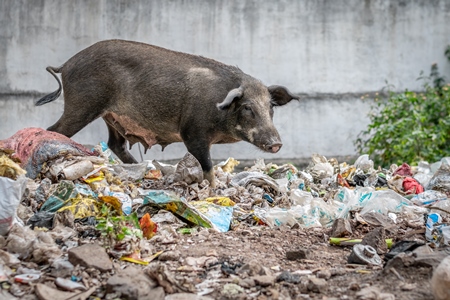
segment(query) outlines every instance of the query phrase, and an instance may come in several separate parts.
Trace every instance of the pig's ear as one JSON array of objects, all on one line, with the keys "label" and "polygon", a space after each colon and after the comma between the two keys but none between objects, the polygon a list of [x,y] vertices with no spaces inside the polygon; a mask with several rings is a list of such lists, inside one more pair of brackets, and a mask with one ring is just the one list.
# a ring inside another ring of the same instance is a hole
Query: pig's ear
[{"label": "pig's ear", "polygon": [[219,110],[224,110],[228,108],[232,103],[235,99],[237,99],[241,98],[243,94],[243,90],[242,87],[238,87],[240,88],[237,88],[230,90],[225,99],[221,103],[217,103],[216,105]]},{"label": "pig's ear", "polygon": [[284,105],[288,103],[292,100],[299,100],[299,97],[293,94],[286,88],[282,86],[274,85],[268,87],[268,90],[271,95],[272,99],[272,104],[275,106],[280,106]]}]

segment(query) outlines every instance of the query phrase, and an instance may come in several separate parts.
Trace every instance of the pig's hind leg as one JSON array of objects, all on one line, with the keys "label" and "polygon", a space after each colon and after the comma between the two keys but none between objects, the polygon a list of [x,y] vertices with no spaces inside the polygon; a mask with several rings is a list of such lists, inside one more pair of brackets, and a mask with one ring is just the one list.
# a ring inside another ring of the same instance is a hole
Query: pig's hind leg
[{"label": "pig's hind leg", "polygon": [[100,116],[93,110],[89,110],[82,107],[70,107],[66,101],[63,114],[57,122],[53,125],[47,128],[47,130],[59,133],[64,135],[70,138],[82,129],[87,125]]}]

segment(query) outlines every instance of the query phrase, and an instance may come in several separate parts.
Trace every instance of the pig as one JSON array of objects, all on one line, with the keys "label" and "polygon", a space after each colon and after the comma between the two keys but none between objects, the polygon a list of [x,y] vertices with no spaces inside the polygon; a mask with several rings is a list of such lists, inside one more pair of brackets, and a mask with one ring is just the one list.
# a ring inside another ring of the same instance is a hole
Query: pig
[{"label": "pig", "polygon": [[[104,119],[109,132],[108,147],[125,163],[133,163],[137,162],[127,149],[127,140],[130,146],[138,142],[142,144],[146,150],[157,143],[164,149],[167,145],[177,142],[183,142],[188,150],[201,164],[205,179],[214,187],[214,172],[210,152],[211,145],[216,144],[243,141],[249,142],[265,152],[277,153],[282,146],[280,136],[273,123],[273,108],[300,99],[285,87],[277,85],[267,86],[238,68],[204,57],[170,50],[156,46],[139,42],[122,40],[106,40],[98,42],[76,54],[59,68],[49,66],[45,69],[55,78],[59,85],[57,90],[39,99],[35,104],[39,106],[57,99],[64,88],[64,111],[59,120],[47,129],[71,137],[91,122],[100,117]],[[61,73],[62,82],[56,74]]]}]

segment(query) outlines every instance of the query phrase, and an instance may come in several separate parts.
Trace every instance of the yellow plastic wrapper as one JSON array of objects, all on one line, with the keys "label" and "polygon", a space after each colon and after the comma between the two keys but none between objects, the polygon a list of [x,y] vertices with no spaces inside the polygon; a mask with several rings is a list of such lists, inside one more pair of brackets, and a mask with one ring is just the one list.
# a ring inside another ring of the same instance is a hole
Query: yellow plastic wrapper
[{"label": "yellow plastic wrapper", "polygon": [[222,168],[223,171],[227,173],[231,173],[233,172],[235,167],[241,163],[237,160],[231,157],[224,162],[218,164],[217,166]]},{"label": "yellow plastic wrapper", "polygon": [[83,198],[72,198],[68,200],[68,204],[58,210],[57,212],[61,212],[67,210],[71,211],[73,214],[75,219],[79,218],[83,218],[91,216],[98,216],[100,213],[100,202],[95,199],[91,198]]},{"label": "yellow plastic wrapper", "polygon": [[352,178],[356,171],[356,168],[352,166],[347,169],[341,174],[343,178],[347,179],[348,178]]},{"label": "yellow plastic wrapper", "polygon": [[99,181],[101,181],[105,178],[105,174],[104,176],[103,172],[99,172],[101,173],[96,176],[92,176],[87,178],[83,178],[83,180],[87,183],[91,183]]},{"label": "yellow plastic wrapper", "polygon": [[203,200],[205,201],[216,204],[222,206],[234,206],[236,203],[229,198],[227,197],[210,197]]},{"label": "yellow plastic wrapper", "polygon": [[11,159],[5,155],[0,156],[0,176],[2,177],[6,177],[11,179],[16,180],[18,176],[26,174],[26,171],[21,168],[20,165],[15,162]]},{"label": "yellow plastic wrapper", "polygon": [[119,215],[122,215],[122,203],[117,197],[111,196],[99,196],[98,198],[104,202],[110,204],[116,211]]}]

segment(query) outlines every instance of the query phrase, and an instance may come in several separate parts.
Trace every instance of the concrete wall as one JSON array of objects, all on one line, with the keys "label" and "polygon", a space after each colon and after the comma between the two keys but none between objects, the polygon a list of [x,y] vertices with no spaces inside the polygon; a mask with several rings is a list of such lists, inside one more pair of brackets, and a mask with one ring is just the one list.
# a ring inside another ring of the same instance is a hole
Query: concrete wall
[{"label": "concrete wall", "polygon": [[[275,121],[284,142],[283,149],[276,155],[265,154],[246,143],[213,146],[213,158],[222,159],[231,156],[241,159],[264,157],[270,159],[301,159],[317,153],[329,156],[355,155],[353,142],[357,134],[365,127],[371,101],[361,101],[361,96],[379,91],[386,86],[386,81],[395,86],[395,90],[420,90],[421,82],[416,80],[422,70],[428,73],[431,63],[437,62],[443,74],[450,75],[450,66],[443,54],[446,45],[450,44],[450,0],[414,0],[410,1],[366,0],[344,0],[218,1],[182,0],[140,1],[99,0],[95,1],[23,0],[0,0],[0,140],[7,137],[24,127],[47,127],[58,119],[63,109],[63,99],[41,107],[34,107],[32,102],[42,95],[57,89],[56,81],[44,70],[47,65],[59,66],[77,52],[97,41],[112,38],[120,38],[145,42],[180,51],[198,54],[240,67],[243,71],[260,79],[267,84],[280,84],[303,96],[300,102],[293,102],[275,111]],[[106,139],[106,127],[97,120],[74,137],[77,142],[93,144]],[[158,145],[146,154],[146,158],[177,159],[184,155],[185,149],[181,143],[168,146],[163,153]],[[139,157],[137,146],[132,152]]]}]

